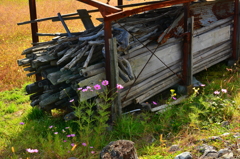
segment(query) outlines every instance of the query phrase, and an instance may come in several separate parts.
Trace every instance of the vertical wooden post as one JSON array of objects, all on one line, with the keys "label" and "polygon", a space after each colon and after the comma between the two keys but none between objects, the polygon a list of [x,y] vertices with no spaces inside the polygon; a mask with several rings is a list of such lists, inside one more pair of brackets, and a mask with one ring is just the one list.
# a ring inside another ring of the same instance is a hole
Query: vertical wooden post
[{"label": "vertical wooden post", "polygon": [[[36,4],[35,0],[29,0],[29,6],[30,16],[30,20],[34,20],[37,19],[36,6]],[[39,42],[39,37],[37,36],[38,28],[37,22],[35,23],[31,23],[31,28],[32,38],[32,42],[33,44]],[[42,76],[40,74],[36,74],[35,79],[37,80],[35,81],[39,81],[42,80]]]},{"label": "vertical wooden post", "polygon": [[115,121],[117,117],[121,116],[122,110],[120,96],[118,92],[115,96],[115,92],[117,91],[116,86],[118,82],[119,77],[118,62],[117,47],[117,43],[116,38],[111,38],[110,40],[109,38],[110,55],[110,60],[111,82],[111,86],[112,90],[110,90],[114,93],[112,93],[114,96],[114,100],[112,104],[111,110],[112,116],[112,121]]}]

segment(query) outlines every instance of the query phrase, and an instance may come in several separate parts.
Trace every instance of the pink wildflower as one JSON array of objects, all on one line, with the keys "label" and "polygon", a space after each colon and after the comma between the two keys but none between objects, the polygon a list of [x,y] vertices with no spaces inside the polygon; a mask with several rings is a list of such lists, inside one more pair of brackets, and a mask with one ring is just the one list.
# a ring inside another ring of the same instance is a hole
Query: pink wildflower
[{"label": "pink wildflower", "polygon": [[82,92],[85,92],[89,90],[85,88],[86,89],[82,89]]},{"label": "pink wildflower", "polygon": [[72,103],[70,102],[74,102],[74,99],[71,99],[69,102]]},{"label": "pink wildflower", "polygon": [[54,134],[58,134],[58,132],[54,132]]},{"label": "pink wildflower", "polygon": [[67,142],[67,140],[63,140],[63,142]]},{"label": "pink wildflower", "polygon": [[82,143],[83,146],[87,146],[87,144],[86,143]]},{"label": "pink wildflower", "polygon": [[214,91],[215,96],[216,95],[219,95],[221,93],[218,91]]},{"label": "pink wildflower", "polygon": [[96,153],[94,152],[96,151],[91,151],[92,154]]},{"label": "pink wildflower", "polygon": [[71,137],[71,135],[67,135],[67,137]]},{"label": "pink wildflower", "polygon": [[206,85],[204,84],[200,84],[201,87],[204,87]]},{"label": "pink wildflower", "polygon": [[76,89],[79,91],[82,90],[81,86],[80,88]]},{"label": "pink wildflower", "polygon": [[90,146],[90,148],[93,148],[93,146]]},{"label": "pink wildflower", "polygon": [[32,153],[38,153],[38,150],[36,149],[31,149],[30,148],[26,149],[27,152]]},{"label": "pink wildflower", "polygon": [[50,129],[54,127],[52,125],[48,127],[50,128]]},{"label": "pink wildflower", "polygon": [[91,87],[89,86],[87,86],[86,89],[90,89],[91,91]]},{"label": "pink wildflower", "polygon": [[222,89],[220,90],[224,93],[227,93],[227,90],[226,89]]},{"label": "pink wildflower", "polygon": [[110,83],[106,80],[105,80],[101,82],[103,83],[101,84],[104,86],[106,86]]},{"label": "pink wildflower", "polygon": [[95,90],[100,90],[101,88],[102,87],[98,84],[97,83],[94,87]]},{"label": "pink wildflower", "polygon": [[71,137],[75,137],[75,134],[71,134]]},{"label": "pink wildflower", "polygon": [[176,97],[172,97],[173,101],[174,100],[178,99]]},{"label": "pink wildflower", "polygon": [[69,127],[65,127],[65,129],[69,129]]},{"label": "pink wildflower", "polygon": [[124,88],[121,84],[117,84],[117,89],[123,89]]},{"label": "pink wildflower", "polygon": [[75,144],[73,143],[71,143],[72,148]]},{"label": "pink wildflower", "polygon": [[21,125],[22,125],[26,124],[23,122],[18,123]]},{"label": "pink wildflower", "polygon": [[155,105],[156,105],[158,104],[154,101],[151,102]]}]

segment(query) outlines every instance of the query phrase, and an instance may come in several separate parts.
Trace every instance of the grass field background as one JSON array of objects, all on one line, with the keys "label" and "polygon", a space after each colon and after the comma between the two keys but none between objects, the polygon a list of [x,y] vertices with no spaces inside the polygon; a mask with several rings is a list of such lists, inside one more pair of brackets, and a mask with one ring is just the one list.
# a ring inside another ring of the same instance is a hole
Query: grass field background
[{"label": "grass field background", "polygon": [[[18,26],[17,23],[30,20],[28,0],[0,0],[0,25],[1,23],[0,32],[0,91],[7,90],[11,89],[15,87],[19,87],[25,83],[35,79],[26,77],[26,72],[23,71],[23,68],[18,66],[16,60],[24,58],[21,54],[24,49],[31,47],[31,29],[30,24],[27,24]],[[43,18],[48,17],[57,16],[57,13],[66,14],[71,13],[75,13],[77,9],[85,9],[90,10],[95,8],[77,1],[75,0],[54,0],[50,1],[44,0],[36,0],[37,10],[37,18]],[[62,22],[54,22],[50,21],[38,22],[38,33],[55,33],[60,32],[64,33],[65,31],[61,23]],[[66,21],[67,24],[71,32],[76,32],[84,30],[83,26],[80,20],[76,20]],[[96,20],[96,17],[101,17],[100,12],[91,14],[94,24],[97,25],[100,23]],[[40,37],[40,42],[47,41],[53,37]],[[139,0],[137,1],[124,1],[124,4],[141,2]],[[110,5],[116,5],[116,1],[110,1]],[[105,3],[108,1],[101,1]]]}]

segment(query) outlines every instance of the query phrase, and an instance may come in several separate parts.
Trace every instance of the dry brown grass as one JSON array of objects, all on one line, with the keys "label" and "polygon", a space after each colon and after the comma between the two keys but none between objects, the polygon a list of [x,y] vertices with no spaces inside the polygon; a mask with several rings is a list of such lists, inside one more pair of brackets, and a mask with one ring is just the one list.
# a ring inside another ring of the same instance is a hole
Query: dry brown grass
[{"label": "dry brown grass", "polygon": [[[18,26],[17,23],[30,20],[29,15],[28,0],[8,0],[2,1],[0,0],[0,25],[1,23],[0,32],[0,91],[14,88],[15,87],[20,87],[24,83],[31,81],[34,81],[34,78],[30,78],[26,77],[26,72],[23,71],[23,68],[18,66],[16,61],[25,57],[20,54],[25,49],[31,47],[31,35],[30,24]],[[39,0],[36,2],[37,6],[37,12],[38,18],[43,18],[47,17],[56,16],[59,11],[62,14],[74,13],[78,9],[85,9],[90,10],[95,8],[77,1],[75,0],[55,0],[51,1],[43,0]],[[40,33],[48,33],[65,32],[63,27],[60,22],[45,21],[38,23]],[[75,32],[80,31],[84,29],[80,20],[71,20],[66,22],[71,32]],[[94,24],[97,25],[100,23],[96,20],[96,17],[101,17],[100,13],[91,14]],[[124,1],[124,4],[137,3],[144,0],[138,0],[136,1]],[[40,37],[40,41],[46,41],[50,40],[50,37]],[[116,0],[110,1],[110,5],[116,6]],[[105,3],[108,1],[102,0],[100,0]]]}]

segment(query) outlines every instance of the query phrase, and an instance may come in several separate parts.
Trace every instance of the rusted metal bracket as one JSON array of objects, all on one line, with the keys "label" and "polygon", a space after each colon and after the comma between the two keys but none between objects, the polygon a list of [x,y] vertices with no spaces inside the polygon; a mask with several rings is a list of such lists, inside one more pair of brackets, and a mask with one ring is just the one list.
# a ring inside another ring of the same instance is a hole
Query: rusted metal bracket
[{"label": "rusted metal bracket", "polygon": [[92,0],[77,0],[79,1],[90,5],[98,8],[100,11],[103,17],[112,13],[114,13],[122,11],[122,9],[106,4],[98,1]]}]

